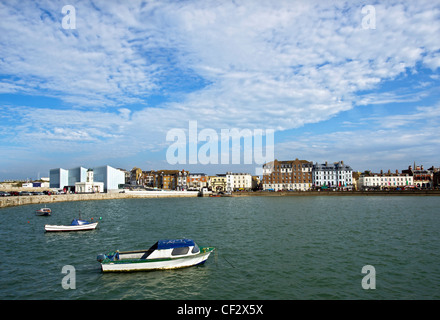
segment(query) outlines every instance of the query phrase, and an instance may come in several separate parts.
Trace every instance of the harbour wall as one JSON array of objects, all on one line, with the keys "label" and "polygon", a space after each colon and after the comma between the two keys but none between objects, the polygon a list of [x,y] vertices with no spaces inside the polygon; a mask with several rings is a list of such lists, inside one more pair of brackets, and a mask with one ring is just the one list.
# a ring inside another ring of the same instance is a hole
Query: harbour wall
[{"label": "harbour wall", "polygon": [[186,191],[188,192],[178,191],[128,191],[123,193],[104,193],[82,194],[72,194],[50,195],[15,196],[1,197],[0,200],[0,208],[34,204],[49,204],[58,202],[75,201],[102,200],[118,199],[137,198],[158,198],[181,197],[198,197],[198,192]]}]

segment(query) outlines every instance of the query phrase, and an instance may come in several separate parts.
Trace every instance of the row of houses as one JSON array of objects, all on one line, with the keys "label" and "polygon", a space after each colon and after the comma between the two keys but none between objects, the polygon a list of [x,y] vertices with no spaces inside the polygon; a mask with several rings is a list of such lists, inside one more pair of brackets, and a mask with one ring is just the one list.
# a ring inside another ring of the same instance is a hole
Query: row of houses
[{"label": "row of houses", "polygon": [[258,189],[260,181],[259,176],[253,176],[248,173],[239,173],[227,172],[223,174],[218,174],[211,176],[204,173],[194,173],[184,170],[156,170],[144,171],[136,167],[129,171],[124,172],[126,179],[125,183],[127,187],[134,187],[139,186],[149,188],[153,188],[171,190],[196,190],[200,191],[205,188],[211,191],[218,192],[248,191],[254,189]]},{"label": "row of houses", "polygon": [[293,160],[281,161],[276,159],[263,165],[263,176],[261,182],[259,176],[253,176],[248,173],[238,173],[228,172],[211,176],[204,173],[194,173],[184,170],[155,170],[145,171],[136,167],[129,171],[105,166],[90,168],[79,167],[71,169],[56,168],[50,170],[50,188],[56,188],[74,192],[109,192],[127,187],[132,188],[138,187],[171,190],[196,190],[201,191],[205,188],[214,192],[230,192],[255,190],[278,191],[282,190],[291,191],[325,190],[325,189],[346,191],[357,190],[412,188],[427,189],[439,187],[440,173],[440,168],[433,167],[426,169],[422,166],[410,166],[405,170],[400,171],[374,173],[368,170],[362,173],[353,171],[351,167],[342,161],[331,163],[314,163],[310,161],[297,159]]},{"label": "row of houses", "polygon": [[300,160],[297,158],[294,160],[281,161],[275,160],[263,165],[263,173],[262,190],[275,191],[283,190],[292,191],[305,191],[313,189],[324,189],[353,190],[353,183],[352,168],[341,161],[333,163],[327,163],[320,164],[305,160]]},{"label": "row of houses", "polygon": [[359,175],[358,182],[359,180],[359,189],[363,189],[406,188],[429,189],[439,187],[440,177],[440,168],[433,167],[426,169],[422,166],[424,165],[416,166],[414,163],[414,167],[409,165],[408,169],[402,170],[399,174],[399,171],[392,172],[389,170],[385,174],[382,170],[380,173],[373,173],[370,171],[366,171]]},{"label": "row of houses", "polygon": [[277,191],[283,190],[290,191],[322,190],[327,189],[346,191],[353,190],[398,189],[412,188],[427,189],[439,187],[440,173],[440,168],[432,167],[424,170],[423,166],[409,166],[406,170],[392,172],[389,170],[386,172],[374,173],[369,170],[362,173],[353,171],[353,169],[342,161],[331,163],[326,162],[321,164],[296,158],[295,160],[280,161],[276,160],[267,163],[263,165],[262,190]]}]

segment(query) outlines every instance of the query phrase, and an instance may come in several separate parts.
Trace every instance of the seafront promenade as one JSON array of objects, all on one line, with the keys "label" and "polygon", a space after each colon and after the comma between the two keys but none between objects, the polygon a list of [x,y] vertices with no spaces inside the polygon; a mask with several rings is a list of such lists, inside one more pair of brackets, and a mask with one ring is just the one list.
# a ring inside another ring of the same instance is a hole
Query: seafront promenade
[{"label": "seafront promenade", "polygon": [[[115,199],[140,198],[197,197],[200,193],[196,191],[126,191],[123,193],[105,193],[83,194],[40,195],[26,196],[13,196],[0,198],[0,208],[24,205],[33,204],[47,204],[59,202],[74,201],[106,200]],[[298,196],[440,196],[440,190],[404,190],[400,191],[315,191],[293,192],[265,192],[261,191],[251,192],[234,192],[232,197],[242,197],[263,196],[267,197]]]},{"label": "seafront promenade", "polygon": [[440,190],[400,190],[398,191],[392,190],[388,191],[287,191],[269,192],[265,191],[249,192],[234,192],[233,196],[237,197],[238,196],[244,197],[249,196],[266,196],[270,197],[289,196],[440,196]]}]

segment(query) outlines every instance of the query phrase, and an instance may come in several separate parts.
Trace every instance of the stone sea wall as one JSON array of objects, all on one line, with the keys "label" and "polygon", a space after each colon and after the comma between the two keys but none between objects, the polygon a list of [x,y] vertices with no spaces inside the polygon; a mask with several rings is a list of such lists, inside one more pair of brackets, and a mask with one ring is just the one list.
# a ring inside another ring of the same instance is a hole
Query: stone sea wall
[{"label": "stone sea wall", "polygon": [[2,197],[0,199],[0,208],[32,204],[48,204],[58,202],[75,201],[101,200],[135,198],[152,198],[175,197],[197,197],[199,192],[179,192],[167,191],[159,192],[161,191],[142,192],[132,191],[134,192],[116,193],[105,193],[83,194],[73,194],[51,195],[16,196]]}]

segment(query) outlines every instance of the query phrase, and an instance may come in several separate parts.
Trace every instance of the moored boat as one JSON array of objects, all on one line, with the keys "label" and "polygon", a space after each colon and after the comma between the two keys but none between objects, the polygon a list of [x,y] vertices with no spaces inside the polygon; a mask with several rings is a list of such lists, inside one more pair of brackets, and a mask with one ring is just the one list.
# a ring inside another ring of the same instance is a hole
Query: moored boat
[{"label": "moored boat", "polygon": [[43,216],[50,216],[51,214],[51,209],[46,207],[36,210],[36,215]]},{"label": "moored boat", "polygon": [[172,269],[188,267],[205,263],[209,256],[215,249],[214,247],[199,247],[192,239],[173,239],[171,240],[160,240],[147,250],[125,251],[117,251],[98,255],[97,259],[101,266],[102,272],[144,271],[163,269]]},{"label": "moored boat", "polygon": [[71,223],[70,225],[45,225],[45,231],[48,232],[79,231],[93,230],[97,227],[98,223],[98,222],[93,223],[86,220],[78,219],[74,219]]}]

